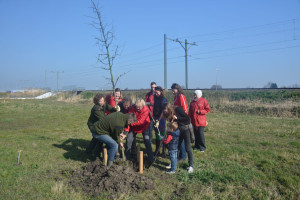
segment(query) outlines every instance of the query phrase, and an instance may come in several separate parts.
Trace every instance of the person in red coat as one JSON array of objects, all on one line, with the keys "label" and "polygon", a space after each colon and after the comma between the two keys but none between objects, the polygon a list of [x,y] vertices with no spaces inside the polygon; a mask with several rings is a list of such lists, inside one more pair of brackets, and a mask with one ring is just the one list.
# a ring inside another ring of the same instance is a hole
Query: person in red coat
[{"label": "person in red coat", "polygon": [[188,109],[187,105],[186,98],[184,95],[182,87],[178,84],[177,83],[173,83],[171,87],[172,91],[174,95],[174,100],[173,104],[174,106],[178,106],[182,107],[185,112],[188,113]]},{"label": "person in red coat", "polygon": [[[115,90],[115,94],[113,95],[114,94],[110,94],[106,95],[105,99],[106,103],[113,107],[116,107],[116,101],[118,105],[122,100],[122,96],[120,88],[116,88]],[[106,110],[106,115],[107,115],[111,112],[107,111]]]},{"label": "person in red coat", "polygon": [[153,115],[154,98],[155,92],[155,87],[157,87],[157,84],[155,82],[151,82],[151,90],[146,94],[145,98],[145,102],[148,103],[148,108],[149,106],[150,111],[152,114]]},{"label": "person in red coat", "polygon": [[142,99],[137,99],[134,105],[132,105],[128,113],[133,113],[136,115],[137,119],[138,120],[134,123],[130,124],[130,129],[127,137],[126,144],[126,150],[125,155],[126,153],[126,158],[129,159],[130,157],[130,153],[132,146],[133,141],[136,139],[136,134],[138,134],[142,133],[149,127],[150,123],[149,111],[145,104],[145,101]]},{"label": "person in red coat", "polygon": [[195,138],[195,149],[199,149],[202,152],[204,152],[206,148],[205,144],[204,129],[205,128],[207,124],[206,115],[210,112],[210,108],[208,103],[206,99],[202,97],[202,91],[200,90],[195,90],[194,93],[194,99],[191,101],[189,109],[189,113],[188,113],[191,119],[191,122],[194,128]]},{"label": "person in red coat", "polygon": [[[184,95],[182,87],[178,84],[177,83],[173,83],[171,87],[174,96],[174,100],[173,105],[176,106],[180,107],[185,111],[183,112],[188,113],[188,109],[187,105],[186,98]],[[179,157],[178,155],[179,162],[181,162],[187,158],[187,154],[185,146],[185,141],[183,140],[184,141],[180,143],[179,152]]]}]

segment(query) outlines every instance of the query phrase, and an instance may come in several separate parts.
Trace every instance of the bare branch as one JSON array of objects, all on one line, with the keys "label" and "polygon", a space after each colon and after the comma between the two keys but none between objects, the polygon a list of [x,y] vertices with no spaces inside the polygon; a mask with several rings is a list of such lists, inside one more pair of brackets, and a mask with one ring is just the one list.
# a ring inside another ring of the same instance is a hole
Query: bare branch
[{"label": "bare branch", "polygon": [[130,72],[129,70],[128,72],[124,72],[118,76],[116,80],[115,85],[117,85],[118,80],[123,76]]},{"label": "bare branch", "polygon": [[98,61],[102,64],[101,68],[110,72],[110,79],[108,78],[104,78],[107,80],[111,80],[110,81],[112,85],[113,91],[115,94],[115,87],[121,77],[128,73],[129,72],[125,72],[119,75],[115,82],[114,80],[112,68],[115,60],[118,55],[118,46],[114,46],[115,35],[114,34],[113,27],[110,25],[103,23],[103,19],[100,11],[94,0],[91,0],[92,8],[95,17],[90,18],[92,19],[91,27],[95,29],[99,35],[98,34],[96,38],[95,36],[96,44],[98,47],[100,52],[97,57]]}]

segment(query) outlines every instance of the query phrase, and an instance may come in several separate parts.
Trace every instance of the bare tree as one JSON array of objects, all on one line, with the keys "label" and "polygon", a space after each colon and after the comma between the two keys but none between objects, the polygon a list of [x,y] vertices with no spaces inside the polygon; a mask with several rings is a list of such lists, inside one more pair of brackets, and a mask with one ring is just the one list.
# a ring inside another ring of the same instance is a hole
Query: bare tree
[{"label": "bare tree", "polygon": [[97,4],[92,0],[91,0],[93,12],[95,15],[94,21],[90,24],[94,27],[98,32],[99,34],[100,35],[95,37],[97,46],[99,47],[100,52],[98,55],[98,61],[102,64],[101,68],[110,72],[110,78],[105,78],[110,81],[112,85],[113,93],[114,95],[115,93],[115,89],[118,82],[120,78],[129,72],[124,72],[117,76],[116,80],[114,80],[113,72],[112,67],[113,69],[113,64],[115,59],[118,55],[118,46],[113,45],[113,42],[115,38],[115,36],[111,26],[107,26],[109,25],[103,23],[103,21],[100,10]]}]

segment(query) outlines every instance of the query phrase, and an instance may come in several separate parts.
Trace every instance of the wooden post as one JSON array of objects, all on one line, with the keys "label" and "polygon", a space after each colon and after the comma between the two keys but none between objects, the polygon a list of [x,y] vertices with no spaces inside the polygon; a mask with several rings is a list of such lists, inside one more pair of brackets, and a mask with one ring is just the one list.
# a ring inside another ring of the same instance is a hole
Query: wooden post
[{"label": "wooden post", "polygon": [[137,149],[137,163],[139,163],[140,157],[140,144],[138,144]]},{"label": "wooden post", "polygon": [[140,159],[139,166],[139,170],[140,174],[143,174],[143,151],[140,151],[139,156],[139,161]]},{"label": "wooden post", "polygon": [[104,165],[107,166],[108,155],[107,154],[107,148],[104,148]]}]

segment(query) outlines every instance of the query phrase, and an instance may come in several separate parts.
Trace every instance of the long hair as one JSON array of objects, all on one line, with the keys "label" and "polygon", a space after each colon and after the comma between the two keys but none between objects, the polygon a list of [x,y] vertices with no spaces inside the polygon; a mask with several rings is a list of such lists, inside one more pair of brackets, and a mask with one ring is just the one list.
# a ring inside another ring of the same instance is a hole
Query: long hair
[{"label": "long hair", "polygon": [[169,103],[165,104],[165,105],[163,109],[163,115],[167,120],[167,121],[171,122],[175,120],[174,118],[175,114],[175,110],[174,106]]},{"label": "long hair", "polygon": [[178,84],[177,83],[173,83],[171,87],[171,89],[177,89],[178,91],[177,95],[180,96],[182,94],[184,94],[182,87]]},{"label": "long hair", "polygon": [[99,100],[102,98],[104,98],[104,95],[102,93],[98,93],[94,96],[93,101],[94,104],[99,104]]},{"label": "long hair", "polygon": [[165,97],[165,95],[164,91],[161,86],[157,86],[156,88],[155,86],[155,90],[157,90],[161,92],[161,96],[160,94],[161,97]]}]

